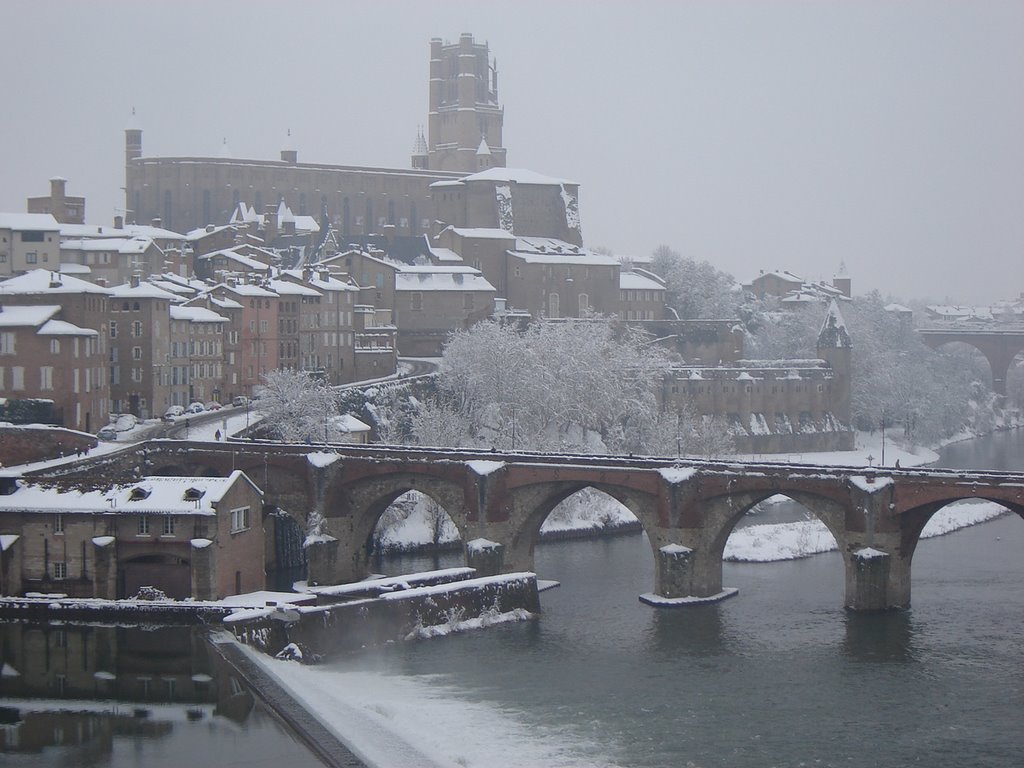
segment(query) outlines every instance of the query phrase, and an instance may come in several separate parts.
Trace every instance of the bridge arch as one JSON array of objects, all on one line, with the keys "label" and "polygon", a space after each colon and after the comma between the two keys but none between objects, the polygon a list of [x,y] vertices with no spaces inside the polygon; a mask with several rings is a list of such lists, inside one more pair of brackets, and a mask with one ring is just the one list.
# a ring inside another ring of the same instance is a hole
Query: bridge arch
[{"label": "bridge arch", "polygon": [[505,563],[506,570],[531,571],[534,566],[534,549],[544,522],[555,508],[565,500],[586,489],[593,489],[619,502],[636,517],[652,542],[656,538],[650,535],[656,522],[656,498],[650,493],[612,484],[577,481],[557,481],[523,486],[511,492],[511,512],[509,522],[509,540],[506,544]]},{"label": "bridge arch", "polygon": [[993,392],[1003,397],[1007,396],[1006,380],[1014,358],[1024,350],[1024,330],[1009,331],[991,330],[920,329],[918,333],[924,344],[936,350],[954,343],[966,344],[981,353],[988,363],[991,372]]},{"label": "bridge arch", "polygon": [[807,510],[828,529],[843,556],[847,574],[853,566],[849,552],[849,542],[846,527],[847,505],[836,499],[820,494],[792,488],[764,488],[723,494],[702,499],[700,503],[704,511],[704,525],[697,552],[702,564],[700,571],[706,594],[717,594],[724,588],[722,575],[724,552],[728,540],[738,524],[753,507],[770,498],[781,495],[797,503]]},{"label": "bridge arch", "polygon": [[331,483],[325,494],[322,512],[324,520],[324,532],[338,540],[343,560],[336,564],[337,573],[334,577],[346,581],[360,580],[368,574],[371,561],[373,532],[382,515],[394,501],[409,491],[417,491],[431,499],[448,514],[464,541],[468,530],[468,514],[463,485],[425,470],[399,472],[366,477],[347,482],[340,478]]},{"label": "bridge arch", "polygon": [[900,517],[900,557],[905,561],[908,572],[925,527],[936,514],[952,504],[970,499],[987,501],[1000,506],[1024,519],[1024,504],[999,498],[995,494],[983,494],[960,495],[937,499],[904,511]]}]

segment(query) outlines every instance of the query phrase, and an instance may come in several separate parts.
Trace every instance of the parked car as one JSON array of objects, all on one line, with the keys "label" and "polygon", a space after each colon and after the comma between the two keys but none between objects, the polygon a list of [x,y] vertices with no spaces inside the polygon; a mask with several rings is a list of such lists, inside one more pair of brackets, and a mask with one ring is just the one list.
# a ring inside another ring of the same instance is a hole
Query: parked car
[{"label": "parked car", "polygon": [[216,411],[221,410],[223,406],[219,402],[215,401],[211,401],[205,404],[205,411]]},{"label": "parked car", "polygon": [[114,422],[112,426],[119,432],[131,430],[137,426],[138,420],[136,416],[129,413],[120,414],[113,417]]},{"label": "parked car", "polygon": [[246,406],[249,402],[249,398],[239,395],[241,396],[235,396],[232,401],[232,406],[238,407],[242,406]]},{"label": "parked car", "polygon": [[172,405],[167,410],[163,416],[162,420],[166,423],[171,423],[178,417],[184,415],[185,411],[184,407],[180,405]]},{"label": "parked car", "polygon": [[97,434],[97,438],[102,441],[113,441],[117,440],[117,429],[111,424],[100,429]]},{"label": "parked car", "polygon": [[206,410],[202,402],[192,402],[184,411],[189,414],[197,414],[202,413]]}]

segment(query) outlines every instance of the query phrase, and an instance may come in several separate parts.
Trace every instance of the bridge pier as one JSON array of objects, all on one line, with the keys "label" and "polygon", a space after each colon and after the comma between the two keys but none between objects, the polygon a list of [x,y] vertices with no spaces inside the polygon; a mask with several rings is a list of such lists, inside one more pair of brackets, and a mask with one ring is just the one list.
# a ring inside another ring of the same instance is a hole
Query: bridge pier
[{"label": "bridge pier", "polygon": [[722,564],[720,556],[715,556],[703,540],[703,530],[659,529],[651,535],[656,567],[654,592],[641,595],[640,600],[653,606],[664,607],[700,604],[719,601],[738,594],[738,589],[722,587]]},{"label": "bridge pier", "polygon": [[898,554],[899,538],[898,534],[875,534],[873,546],[852,545],[845,555],[846,589],[845,608],[857,611],[880,611],[909,608],[910,604],[910,570],[908,561]]}]

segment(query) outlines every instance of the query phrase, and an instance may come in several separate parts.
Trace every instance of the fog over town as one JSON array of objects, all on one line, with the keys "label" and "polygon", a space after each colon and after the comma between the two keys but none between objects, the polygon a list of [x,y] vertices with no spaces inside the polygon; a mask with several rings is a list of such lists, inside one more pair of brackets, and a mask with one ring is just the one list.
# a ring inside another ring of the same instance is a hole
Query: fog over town
[{"label": "fog over town", "polygon": [[11,0],[0,3],[0,66],[9,83],[0,133],[0,764],[324,766],[375,768],[750,768],[815,765],[1020,768],[1020,642],[1024,565],[1024,2],[756,0],[477,2]]},{"label": "fog over town", "polygon": [[60,174],[89,201],[88,221],[109,223],[123,201],[122,131],[135,107],[150,155],[217,156],[225,139],[234,158],[275,159],[290,128],[301,161],[404,168],[426,109],[426,40],[435,36],[455,40],[464,30],[489,43],[497,58],[509,164],[580,183],[585,242],[624,254],[648,254],[662,242],[748,281],[761,269],[788,269],[809,279],[829,278],[843,261],[860,286],[907,298],[986,303],[1018,292],[1009,284],[1024,246],[1024,104],[1014,95],[1024,91],[1023,6],[1017,2],[804,3],[798,2],[380,4],[341,2],[38,3],[15,0],[0,8],[5,37],[0,66],[18,76],[7,97],[9,119],[0,124],[1,210],[21,210],[27,195],[45,193],[48,178]]}]

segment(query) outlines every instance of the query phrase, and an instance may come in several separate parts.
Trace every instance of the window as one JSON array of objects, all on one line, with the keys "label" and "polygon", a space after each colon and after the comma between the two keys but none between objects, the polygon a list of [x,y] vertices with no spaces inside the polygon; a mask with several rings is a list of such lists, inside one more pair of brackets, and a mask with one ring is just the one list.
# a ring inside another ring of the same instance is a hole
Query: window
[{"label": "window", "polygon": [[0,332],[0,355],[12,355],[16,353],[16,345],[15,340],[16,338],[14,332]]},{"label": "window", "polygon": [[133,321],[132,326],[131,335],[134,337],[142,337],[142,325],[141,321]]},{"label": "window", "polygon": [[20,234],[20,238],[22,242],[44,242],[44,233],[41,231],[22,231]]},{"label": "window", "polygon": [[117,321],[110,321],[110,338],[117,338]]},{"label": "window", "polygon": [[65,529],[65,525],[64,518],[63,514],[54,514],[53,523],[53,532],[56,534],[63,534]]},{"label": "window", "polygon": [[161,536],[173,536],[175,532],[175,518],[171,515],[164,515]]},{"label": "window", "polygon": [[582,316],[586,315],[589,310],[589,299],[588,294],[584,293],[580,293],[578,297],[579,311],[579,315]]},{"label": "window", "polygon": [[25,255],[25,260],[26,264],[34,264],[38,263],[37,252],[27,252]]},{"label": "window", "polygon": [[249,528],[249,507],[231,509],[231,532],[238,532]]},{"label": "window", "polygon": [[150,531],[149,518],[144,516],[141,516],[138,521],[138,529],[137,531],[138,535],[149,535]]},{"label": "window", "polygon": [[422,292],[413,292],[411,295],[411,309],[417,311],[422,310]]},{"label": "window", "polygon": [[63,580],[67,578],[67,566],[66,562],[55,562],[53,566],[53,578],[56,580]]},{"label": "window", "polygon": [[50,344],[50,350],[51,354],[60,354],[60,341],[57,339],[51,339]]},{"label": "window", "polygon": [[24,390],[24,366],[13,366],[11,369],[12,378],[11,387],[14,390]]},{"label": "window", "polygon": [[142,360],[142,349],[139,345],[132,348],[132,356],[134,360]]},{"label": "window", "polygon": [[54,368],[51,366],[44,366],[40,368],[40,390],[53,390],[53,374]]}]

